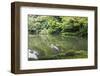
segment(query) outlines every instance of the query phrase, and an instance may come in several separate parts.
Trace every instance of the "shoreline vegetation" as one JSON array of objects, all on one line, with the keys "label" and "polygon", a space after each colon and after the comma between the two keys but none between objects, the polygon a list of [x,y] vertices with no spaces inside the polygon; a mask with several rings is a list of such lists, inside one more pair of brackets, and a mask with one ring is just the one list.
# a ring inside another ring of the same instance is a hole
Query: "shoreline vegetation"
[{"label": "shoreline vegetation", "polygon": [[[28,57],[28,59],[29,61],[34,60],[46,60],[63,59],[70,59],[87,58],[88,56],[88,52],[87,48],[88,43],[87,39],[88,35],[87,30],[88,32],[88,18],[86,17],[70,16],[45,16],[33,15],[29,14],[28,17],[28,48],[32,50],[30,51],[34,51],[38,52],[37,59],[33,58],[32,59],[33,55],[31,54],[32,56]],[[28,53],[30,53],[29,50]]]}]

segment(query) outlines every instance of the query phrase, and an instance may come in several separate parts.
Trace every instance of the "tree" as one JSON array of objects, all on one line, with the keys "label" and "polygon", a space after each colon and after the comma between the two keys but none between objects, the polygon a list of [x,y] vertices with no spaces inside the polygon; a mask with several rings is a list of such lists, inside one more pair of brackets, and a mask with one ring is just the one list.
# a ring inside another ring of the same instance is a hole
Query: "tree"
[{"label": "tree", "polygon": [[28,15],[28,28],[29,34],[44,34],[59,35],[63,35],[61,34],[66,35],[74,35],[83,37],[87,37],[88,23],[88,18],[86,17],[70,16],[46,16],[32,15]]}]

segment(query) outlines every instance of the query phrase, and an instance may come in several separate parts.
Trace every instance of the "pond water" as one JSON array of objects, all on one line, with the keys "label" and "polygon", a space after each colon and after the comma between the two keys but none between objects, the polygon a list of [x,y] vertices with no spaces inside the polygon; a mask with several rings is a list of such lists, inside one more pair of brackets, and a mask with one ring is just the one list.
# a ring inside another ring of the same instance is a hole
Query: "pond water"
[{"label": "pond water", "polygon": [[[29,49],[37,51],[39,54],[37,61],[38,60],[44,60],[59,59],[68,59],[83,58],[87,58],[88,56],[87,50],[88,46],[88,45],[87,41],[88,42],[86,38],[81,38],[74,36],[60,36],[44,35],[29,35],[28,38],[28,47]],[[27,58],[30,60],[35,60],[33,57],[33,59]]]}]

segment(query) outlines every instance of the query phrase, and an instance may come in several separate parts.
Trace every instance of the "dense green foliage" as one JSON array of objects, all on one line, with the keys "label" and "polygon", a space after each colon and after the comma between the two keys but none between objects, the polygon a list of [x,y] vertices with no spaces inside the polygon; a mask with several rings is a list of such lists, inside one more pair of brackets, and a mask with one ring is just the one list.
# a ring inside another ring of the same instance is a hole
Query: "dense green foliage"
[{"label": "dense green foliage", "polygon": [[46,34],[57,35],[62,35],[66,36],[64,35],[69,35],[73,36],[74,34],[74,36],[87,37],[88,21],[87,17],[70,16],[44,16],[32,15],[28,15],[28,28],[29,34],[34,34],[32,35],[36,34],[40,34],[44,35],[42,34],[48,35]]}]

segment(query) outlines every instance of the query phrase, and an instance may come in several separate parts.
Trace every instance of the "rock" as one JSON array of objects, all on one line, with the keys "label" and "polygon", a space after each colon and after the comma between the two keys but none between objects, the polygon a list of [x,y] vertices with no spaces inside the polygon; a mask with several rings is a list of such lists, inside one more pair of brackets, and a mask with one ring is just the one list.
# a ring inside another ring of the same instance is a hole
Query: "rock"
[{"label": "rock", "polygon": [[28,57],[28,58],[33,59],[38,59],[39,53],[35,50],[28,49],[29,52]]}]

